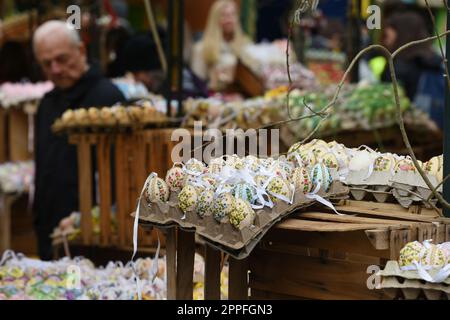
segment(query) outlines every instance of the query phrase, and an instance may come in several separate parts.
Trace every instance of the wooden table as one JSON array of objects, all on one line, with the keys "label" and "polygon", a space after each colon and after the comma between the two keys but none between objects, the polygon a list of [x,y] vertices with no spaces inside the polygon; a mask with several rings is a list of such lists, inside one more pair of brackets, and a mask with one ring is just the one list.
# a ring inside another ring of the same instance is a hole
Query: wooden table
[{"label": "wooden table", "polygon": [[[414,208],[407,210],[395,204],[384,204],[346,200],[336,208],[347,215],[337,215],[321,207],[311,210],[298,212],[273,227],[250,256],[243,260],[229,259],[229,299],[385,299],[383,292],[369,289],[367,284],[372,271],[383,266],[387,260],[397,259],[401,248],[409,241],[432,239],[437,243],[450,240],[450,219],[440,218],[436,212]],[[168,299],[192,299],[193,279],[193,269],[195,249],[195,233],[173,227],[161,229],[166,235]],[[207,246],[205,256],[205,299],[220,299],[220,274],[223,257],[221,252]],[[156,227],[149,224],[142,224],[147,228]]]}]

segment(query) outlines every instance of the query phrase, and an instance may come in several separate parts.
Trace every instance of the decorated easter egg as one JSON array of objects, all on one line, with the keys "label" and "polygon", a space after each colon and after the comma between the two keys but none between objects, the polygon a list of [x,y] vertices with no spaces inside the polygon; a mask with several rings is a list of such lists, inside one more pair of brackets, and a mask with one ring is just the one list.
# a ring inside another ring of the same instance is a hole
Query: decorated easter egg
[{"label": "decorated easter egg", "polygon": [[231,194],[236,198],[242,199],[251,203],[253,202],[256,196],[256,191],[255,187],[251,186],[250,184],[244,183],[239,183],[235,185],[234,185],[232,189]]},{"label": "decorated easter egg", "polygon": [[225,164],[230,167],[232,168],[239,169],[243,169],[245,165],[244,159],[242,159],[238,156],[235,153],[234,155],[228,156],[226,157]]},{"label": "decorated easter egg", "polygon": [[438,173],[442,166],[441,159],[441,158],[437,156],[432,158],[427,162],[423,165],[425,171],[430,174],[433,175],[437,176]]},{"label": "decorated easter egg", "polygon": [[208,174],[206,174],[201,177],[202,186],[206,188],[207,189],[214,189],[217,187],[218,183],[217,179]]},{"label": "decorated easter egg", "polygon": [[374,163],[374,171],[385,172],[390,172],[395,166],[396,161],[395,160],[391,155],[386,155],[388,154],[376,158],[376,159]]},{"label": "decorated easter egg", "polygon": [[291,153],[288,154],[287,159],[292,162],[297,166],[304,166],[306,167],[316,165],[317,161],[315,154],[310,150],[300,150],[302,151],[298,151]]},{"label": "decorated easter egg", "polygon": [[302,145],[301,142],[298,142],[294,144],[289,148],[288,153],[292,153],[298,151],[300,150],[298,149],[300,149]]},{"label": "decorated easter egg", "polygon": [[196,210],[197,214],[201,217],[208,216],[212,214],[212,209],[214,201],[214,191],[209,189],[205,189],[199,196],[197,202]]},{"label": "decorated easter egg", "polygon": [[420,242],[416,241],[412,242],[410,242],[405,245],[400,251],[399,259],[399,263],[400,267],[403,267],[412,265],[414,261],[419,262],[420,262],[421,253],[424,248],[424,247]]},{"label": "decorated easter egg", "polygon": [[181,190],[184,185],[184,183],[185,175],[183,170],[179,165],[175,165],[170,169],[168,171],[165,180],[168,186],[171,191],[177,191]]},{"label": "decorated easter egg", "polygon": [[422,265],[427,266],[433,268],[439,268],[443,267],[446,263],[446,255],[444,251],[439,247],[433,244],[429,244],[423,253],[420,261]]},{"label": "decorated easter egg", "polygon": [[221,194],[215,199],[213,206],[213,215],[215,220],[222,223],[228,221],[229,216],[232,210],[234,209],[235,205],[235,199],[230,192],[226,192]]},{"label": "decorated easter egg", "polygon": [[224,158],[216,158],[211,160],[208,166],[208,172],[212,174],[219,174],[222,170],[225,164],[225,161],[222,159]]},{"label": "decorated easter egg", "polygon": [[319,139],[314,139],[307,144],[314,148],[323,148],[328,149],[328,143],[323,140]]},{"label": "decorated easter egg", "polygon": [[165,181],[164,180],[160,178],[155,176],[155,177],[151,178],[148,183],[146,189],[147,200],[150,202],[154,202],[159,201],[165,202],[168,200],[170,193],[169,188]]},{"label": "decorated easter egg", "polygon": [[400,171],[412,171],[412,172],[416,171],[414,164],[411,159],[402,159],[396,162],[394,169],[395,173],[399,172]]},{"label": "decorated easter egg", "polygon": [[194,211],[196,208],[198,197],[198,192],[196,188],[194,186],[190,185],[185,185],[182,190],[178,195],[179,205],[180,208],[183,212]]},{"label": "decorated easter egg", "polygon": [[314,154],[317,160],[318,159],[322,159],[322,158],[325,154],[329,153],[329,149],[328,147],[318,146],[313,146],[311,149]]},{"label": "decorated easter egg", "polygon": [[321,157],[323,163],[329,168],[335,169],[339,169],[339,163],[337,158],[333,153],[329,152],[328,152]]},{"label": "decorated easter egg", "polygon": [[250,171],[254,172],[258,171],[260,162],[260,160],[256,157],[252,155],[249,155],[245,157],[244,161],[245,167],[247,167]]},{"label": "decorated easter egg", "polygon": [[299,167],[294,170],[292,177],[292,181],[296,190],[299,190],[305,194],[310,192],[312,189],[312,182],[309,173],[307,169],[303,167]]},{"label": "decorated easter egg", "polygon": [[230,223],[236,228],[240,230],[253,224],[255,217],[255,213],[249,202],[239,198],[235,200],[235,205],[233,209],[230,213],[229,218]]},{"label": "decorated easter egg", "polygon": [[292,195],[292,191],[288,181],[285,179],[281,177],[275,176],[277,177],[272,178],[269,183],[266,190],[269,194],[272,201],[275,202],[282,200],[286,202],[290,202],[291,200]]},{"label": "decorated easter egg", "polygon": [[318,184],[319,185],[321,186],[319,187],[327,193],[332,183],[332,178],[329,170],[323,163],[319,163],[314,166],[311,172],[311,178],[313,186],[313,188],[316,188]]},{"label": "decorated easter egg", "polygon": [[188,174],[197,175],[198,175],[204,172],[205,166],[202,162],[194,158],[190,158],[192,159],[188,160],[185,166],[185,170]]}]

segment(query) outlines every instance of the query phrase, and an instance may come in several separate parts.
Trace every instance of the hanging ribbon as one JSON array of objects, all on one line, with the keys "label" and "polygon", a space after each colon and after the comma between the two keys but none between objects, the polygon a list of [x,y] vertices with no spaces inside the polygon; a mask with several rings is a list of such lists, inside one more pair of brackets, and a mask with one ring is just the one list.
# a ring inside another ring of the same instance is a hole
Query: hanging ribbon
[{"label": "hanging ribbon", "polygon": [[330,202],[317,194],[319,191],[321,187],[320,183],[318,183],[315,188],[314,191],[308,194],[306,194],[306,197],[309,199],[317,201],[322,204],[328,207],[333,210],[336,214],[345,216],[344,215],[346,214],[342,214],[337,211],[331,202]]},{"label": "hanging ribbon", "polygon": [[[133,228],[133,254],[131,260],[134,261],[134,258],[137,252],[138,240],[138,225],[140,213],[141,203],[142,198],[144,194],[145,190],[151,179],[157,177],[157,173],[151,173],[147,178],[145,182],[141,192],[139,198],[135,215],[134,223]],[[141,300],[142,298],[141,293],[141,289],[140,280],[136,271],[135,265],[134,262],[132,262],[132,268],[135,276],[138,294],[138,299]]]}]

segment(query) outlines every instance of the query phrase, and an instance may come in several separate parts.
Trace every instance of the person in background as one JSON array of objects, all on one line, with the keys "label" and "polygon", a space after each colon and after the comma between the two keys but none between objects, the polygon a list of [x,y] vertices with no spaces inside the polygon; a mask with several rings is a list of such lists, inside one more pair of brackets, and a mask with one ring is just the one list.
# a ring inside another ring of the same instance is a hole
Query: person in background
[{"label": "person in background", "polygon": [[251,42],[244,34],[240,25],[238,10],[234,1],[230,0],[218,0],[213,5],[209,13],[206,29],[202,39],[194,45],[191,66],[194,73],[203,80],[208,81],[209,88],[215,91],[219,91],[223,90],[234,81],[235,70],[241,51],[246,44]]},{"label": "person in background", "polygon": [[[428,113],[433,120],[442,128],[443,111],[444,105],[444,78],[443,59],[436,53],[432,47],[432,42],[425,42],[425,43],[411,47],[401,52],[396,58],[394,62],[397,80],[402,84],[405,89],[407,95],[419,108]],[[385,21],[382,44],[392,52],[393,52],[409,42],[426,38],[429,36],[425,21],[422,16],[415,12],[400,12],[393,14]],[[382,81],[391,81],[391,77],[388,64],[386,64],[382,77]]]},{"label": "person in background", "polygon": [[36,170],[35,179],[35,193],[33,209],[34,213],[34,224],[38,240],[38,249],[41,259],[48,260],[52,258],[52,251],[50,235],[61,219],[78,210],[78,176],[76,147],[68,144],[67,136],[57,136],[52,132],[51,127],[55,120],[70,108],[109,106],[124,99],[119,90],[107,79],[102,76],[98,68],[94,65],[90,66],[87,61],[86,50],[77,31],[70,28],[64,22],[53,20],[45,23],[36,30],[33,39],[33,48],[37,60],[48,80],[52,81],[55,88],[44,96],[39,106],[36,121],[35,142],[36,140],[35,157]]},{"label": "person in background", "polygon": [[144,84],[150,92],[157,93],[161,93],[165,77],[158,55],[156,45],[152,38],[149,34],[138,34],[131,37],[125,44],[123,51],[123,57],[121,57],[125,73],[131,73],[135,81]]}]

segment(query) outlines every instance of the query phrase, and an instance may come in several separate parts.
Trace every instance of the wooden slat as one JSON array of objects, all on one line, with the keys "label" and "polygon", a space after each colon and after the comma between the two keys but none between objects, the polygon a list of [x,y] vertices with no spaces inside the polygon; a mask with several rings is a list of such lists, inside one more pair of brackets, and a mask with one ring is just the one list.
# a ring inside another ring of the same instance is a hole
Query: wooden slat
[{"label": "wooden slat", "polygon": [[120,246],[124,246],[127,245],[126,230],[130,219],[128,216],[131,211],[129,203],[129,186],[128,173],[127,175],[129,164],[128,157],[125,148],[125,143],[123,135],[116,135],[115,152],[115,181],[117,212],[117,226],[119,242]]},{"label": "wooden slat", "polygon": [[415,222],[403,221],[387,219],[367,218],[347,215],[345,216],[333,214],[324,213],[320,212],[306,212],[299,214],[299,218],[306,218],[325,221],[330,221],[348,223],[358,223],[379,224],[383,225],[404,226],[415,226],[419,223]]},{"label": "wooden slat", "polygon": [[425,208],[420,205],[413,205],[408,208],[404,208],[396,203],[382,203],[370,201],[345,200],[344,203],[345,206],[355,207],[359,207],[364,209],[386,211],[384,212],[401,213],[422,214],[437,217],[439,216],[435,210]]},{"label": "wooden slat", "polygon": [[98,181],[99,185],[100,217],[100,241],[101,245],[114,245],[111,241],[111,237],[112,233],[111,228],[111,211],[112,213],[111,200],[112,196],[111,191],[111,147],[109,137],[106,135],[101,135],[97,149],[98,172],[99,176]]},{"label": "wooden slat", "polygon": [[91,212],[92,206],[92,190],[93,180],[92,182],[91,146],[86,139],[82,139],[79,143],[77,149],[78,158],[79,192],[79,198],[81,217],[81,231],[83,242],[86,245],[92,244],[93,229],[92,224],[92,216]]},{"label": "wooden slat", "polygon": [[228,296],[229,300],[248,300],[248,259],[241,260],[237,260],[233,258],[230,258],[229,263],[229,294]]},{"label": "wooden slat", "polygon": [[220,300],[221,296],[220,292],[220,288],[221,260],[221,252],[213,248],[206,244],[205,249],[205,283],[204,292],[205,300]]},{"label": "wooden slat", "polygon": [[445,226],[446,229],[445,234],[445,241],[448,242],[450,241],[450,224]]},{"label": "wooden slat", "polygon": [[347,261],[325,260],[318,258],[299,256],[274,252],[267,252],[264,250],[257,249],[252,255],[250,259],[250,288],[279,294],[312,299],[379,299],[383,297],[383,292],[380,290],[368,290],[367,283],[370,274],[366,273],[368,265],[357,263],[352,263]]},{"label": "wooden slat", "polygon": [[176,238],[177,234],[176,228],[171,228],[165,231],[166,239],[166,267],[167,289],[167,300],[175,300],[177,297],[177,275],[176,268],[177,242]]},{"label": "wooden slat", "polygon": [[[356,214],[359,216],[367,216],[365,215],[377,217],[379,218],[384,217],[392,219],[396,219],[412,221],[421,222],[431,222],[436,221],[436,218],[429,216],[413,214],[405,213],[386,212],[381,209],[377,210],[373,209],[366,209],[355,206],[347,205],[345,206],[341,206],[336,209],[341,213]],[[325,211],[329,209],[324,208]]]},{"label": "wooden slat", "polygon": [[311,221],[296,219],[288,219],[276,225],[277,228],[287,230],[305,231],[314,232],[344,232],[361,230],[376,229],[386,229],[387,227],[380,224],[361,224],[353,223],[351,224],[347,223],[325,222],[321,222]]},{"label": "wooden slat", "polygon": [[[306,248],[315,248],[359,254],[376,257],[389,258],[388,244],[379,250],[372,245],[364,230],[344,232],[298,232],[294,230],[288,230],[273,228],[264,238],[261,245],[265,250],[278,251],[294,254],[303,254]],[[379,230],[387,233],[387,239],[384,241],[389,241],[389,230]]]},{"label": "wooden slat", "polygon": [[6,162],[7,160],[7,130],[6,132],[7,126],[7,119],[5,110],[0,106],[0,163]]},{"label": "wooden slat", "polygon": [[189,232],[178,229],[177,242],[177,266],[176,287],[177,285],[176,294],[176,300],[193,300],[193,274],[194,268],[195,246],[195,232]]},{"label": "wooden slat", "polygon": [[409,235],[408,230],[391,230],[390,241],[390,253],[391,251],[390,258],[392,260],[398,260],[400,252],[401,249],[408,243],[409,239]]}]

